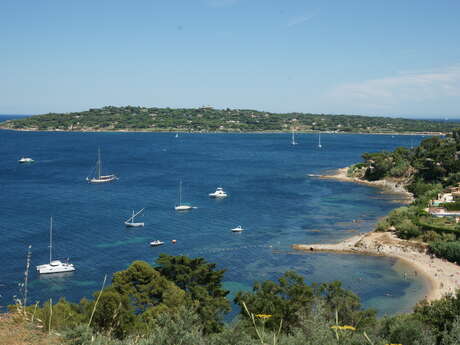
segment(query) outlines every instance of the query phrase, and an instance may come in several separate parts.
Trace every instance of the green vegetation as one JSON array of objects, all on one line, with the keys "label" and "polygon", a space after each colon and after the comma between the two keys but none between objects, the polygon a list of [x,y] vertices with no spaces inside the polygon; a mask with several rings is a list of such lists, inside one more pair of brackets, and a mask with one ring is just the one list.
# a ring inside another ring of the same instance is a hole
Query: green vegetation
[{"label": "green vegetation", "polygon": [[[0,318],[0,338],[3,344],[18,344],[15,339],[32,338],[33,342],[21,342],[20,344],[119,345],[167,345],[186,344],[219,345],[254,345],[258,344],[283,345],[376,345],[391,344],[450,345],[458,344],[460,337],[460,292],[431,303],[423,302],[417,306],[413,313],[377,319],[375,311],[363,309],[357,296],[336,282],[308,285],[296,272],[287,272],[276,281],[255,282],[252,292],[239,292],[234,300],[241,308],[239,316],[230,324],[223,324],[221,316],[229,310],[229,302],[225,297],[227,292],[220,287],[224,272],[201,258],[161,255],[155,267],[141,261],[134,261],[127,269],[114,274],[111,285],[93,294],[94,300],[83,299],[78,303],[71,303],[63,299],[53,304],[49,302],[25,307],[18,304],[10,307],[10,313]],[[14,323],[14,333],[10,329]]]},{"label": "green vegetation", "polygon": [[[394,228],[396,234],[402,239],[413,239],[428,242],[431,253],[439,257],[455,262],[460,262],[460,246],[458,241],[460,237],[460,225],[452,218],[435,218],[425,211],[429,204],[430,200],[436,199],[438,194],[449,191],[449,188],[456,187],[460,181],[460,130],[455,129],[452,134],[444,138],[434,137],[423,140],[419,146],[413,149],[399,148],[391,152],[367,153],[363,154],[364,162],[352,166],[349,170],[348,174],[372,181],[384,179],[391,180],[395,183],[405,185],[408,190],[414,194],[415,199],[412,205],[394,210],[377,224],[377,230],[382,231]],[[438,204],[448,211],[460,211],[460,199],[452,202]]]},{"label": "green vegetation", "polygon": [[0,124],[0,128],[13,129],[19,129],[81,131],[86,130],[109,131],[123,130],[140,131],[179,131],[202,132],[216,131],[229,132],[282,131],[289,131],[293,128],[299,131],[332,131],[348,133],[380,133],[421,132],[447,132],[455,128],[460,127],[460,123],[413,120],[398,118],[375,117],[352,115],[333,115],[302,113],[288,113],[282,114],[242,109],[225,109],[221,110],[210,107],[204,107],[191,109],[151,108],[129,106],[121,107],[107,106],[99,109],[91,109],[87,111],[60,114],[52,113],[21,119],[6,121]]}]

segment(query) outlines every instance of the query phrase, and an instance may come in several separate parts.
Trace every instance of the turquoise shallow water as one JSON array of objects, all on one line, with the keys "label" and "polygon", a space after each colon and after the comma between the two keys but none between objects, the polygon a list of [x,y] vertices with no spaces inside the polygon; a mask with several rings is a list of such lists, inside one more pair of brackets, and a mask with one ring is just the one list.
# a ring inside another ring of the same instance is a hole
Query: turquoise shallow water
[{"label": "turquoise shallow water", "polygon": [[[225,269],[225,286],[234,293],[239,290],[250,289],[255,280],[275,279],[287,270],[296,270],[309,282],[340,280],[362,298],[364,305],[378,308],[381,314],[392,313],[409,310],[417,300],[425,294],[422,282],[409,275],[409,280],[403,280],[403,272],[411,270],[392,259],[357,255],[313,254],[292,251],[290,246],[295,243],[332,242],[353,235],[349,230],[366,231],[371,230],[377,219],[399,205],[398,196],[383,194],[378,190],[367,186],[314,178],[307,174],[319,174],[360,161],[360,155],[367,151],[391,150],[398,146],[409,146],[412,140],[421,137],[369,135],[344,135],[322,134],[322,150],[316,147],[317,135],[298,134],[298,146],[290,146],[290,134],[181,134],[176,140],[173,133],[57,133],[0,131],[0,185],[1,191],[0,208],[3,220],[0,224],[2,264],[0,268],[0,305],[7,305],[19,291],[18,284],[23,278],[27,245],[32,244],[32,265],[47,263],[49,216],[54,216],[55,234],[55,256],[61,258],[70,257],[77,268],[77,272],[61,276],[38,276],[33,270],[29,286],[30,302],[63,296],[72,301],[77,301],[100,287],[104,276],[125,268],[134,260],[144,260],[153,263],[159,253],[201,256]],[[90,185],[83,181],[95,164],[97,146],[101,147],[105,172],[119,174],[120,180],[112,184]],[[122,223],[134,209],[143,208],[147,209],[139,220],[147,223],[144,228],[126,229]],[[183,199],[198,207],[188,213],[174,212],[180,178],[183,180]],[[211,200],[207,195],[221,185],[231,196],[224,200]],[[36,163],[22,166],[16,162],[22,155],[34,157]],[[163,247],[151,248],[147,243],[156,239],[167,241]],[[237,235],[229,230],[240,224],[248,230]]]}]

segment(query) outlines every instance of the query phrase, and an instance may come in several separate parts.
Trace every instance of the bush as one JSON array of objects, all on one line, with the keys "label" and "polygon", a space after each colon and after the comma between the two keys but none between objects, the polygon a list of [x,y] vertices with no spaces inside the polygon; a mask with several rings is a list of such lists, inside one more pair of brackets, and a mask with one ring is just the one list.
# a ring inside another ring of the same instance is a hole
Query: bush
[{"label": "bush", "polygon": [[376,231],[383,232],[383,231],[387,231],[391,225],[387,219],[386,217],[379,220],[376,226]]},{"label": "bush", "polygon": [[441,241],[437,241],[430,243],[429,248],[430,252],[441,258],[444,258],[452,262],[460,262],[460,241],[445,242]]},{"label": "bush", "polygon": [[390,342],[394,344],[435,344],[434,336],[422,321],[418,320],[412,313],[408,315],[400,315],[382,320],[382,324],[381,335]]},{"label": "bush", "polygon": [[437,189],[437,185],[435,184],[423,182],[420,178],[411,183],[408,187],[409,192],[413,193],[416,198],[423,196],[425,194]]},{"label": "bush", "polygon": [[424,242],[434,242],[440,239],[441,236],[437,233],[434,231],[431,230],[424,233],[422,238]]},{"label": "bush", "polygon": [[460,203],[459,201],[455,201],[457,202],[445,203],[441,204],[440,206],[445,208],[449,211],[459,211],[460,209]]},{"label": "bush", "polygon": [[400,238],[405,239],[409,239],[417,237],[422,234],[418,226],[414,224],[411,220],[407,219],[404,219],[396,228],[396,233]]}]

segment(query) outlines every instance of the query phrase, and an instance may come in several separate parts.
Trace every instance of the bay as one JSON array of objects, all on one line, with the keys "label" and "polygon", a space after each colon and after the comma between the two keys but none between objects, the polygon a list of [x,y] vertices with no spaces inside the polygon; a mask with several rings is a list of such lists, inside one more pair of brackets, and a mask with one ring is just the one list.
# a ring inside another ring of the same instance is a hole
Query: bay
[{"label": "bay", "polygon": [[[297,134],[298,145],[290,146],[290,134],[199,134],[181,133],[177,139],[174,133],[85,133],[0,131],[0,198],[1,224],[0,305],[11,304],[14,296],[20,296],[20,285],[23,280],[28,244],[32,245],[32,267],[29,284],[29,302],[55,300],[62,296],[75,303],[100,288],[104,276],[126,268],[133,260],[144,260],[153,264],[159,253],[177,255],[200,256],[226,270],[225,287],[231,290],[231,298],[238,290],[249,290],[255,281],[276,278],[288,270],[294,270],[303,275],[308,283],[338,280],[362,298],[364,306],[378,308],[380,315],[410,310],[416,301],[426,293],[420,277],[403,278],[411,269],[392,259],[359,255],[313,254],[292,251],[291,244],[298,243],[333,242],[354,234],[350,231],[370,231],[378,219],[400,204],[399,196],[386,194],[373,187],[316,178],[311,176],[359,162],[362,153],[388,150],[417,143],[423,137],[415,136],[321,134],[322,149],[317,148],[318,134]],[[38,276],[33,268],[48,261],[49,216],[54,218],[54,257],[71,259],[78,271],[62,276]],[[115,173],[121,178],[115,183],[96,185],[87,184],[84,179],[94,167],[98,147],[101,148],[104,173]],[[147,208],[139,221],[145,222],[145,228],[127,229],[123,223],[133,210]],[[173,210],[178,198],[179,179],[183,181],[183,201],[198,207],[190,212],[180,213]],[[223,200],[213,200],[207,196],[221,185],[230,196]],[[27,165],[17,164],[21,156],[31,156],[37,162]],[[156,239],[166,241],[164,246],[152,248],[147,244]],[[240,234],[231,233],[230,229],[240,224],[247,230]]]}]

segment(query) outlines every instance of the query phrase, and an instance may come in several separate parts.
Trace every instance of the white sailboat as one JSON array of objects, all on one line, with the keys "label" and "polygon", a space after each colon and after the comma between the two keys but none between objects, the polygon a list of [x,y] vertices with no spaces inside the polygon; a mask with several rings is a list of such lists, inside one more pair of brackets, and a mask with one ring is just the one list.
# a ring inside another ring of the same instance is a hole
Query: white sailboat
[{"label": "white sailboat", "polygon": [[118,179],[116,175],[113,174],[109,175],[102,175],[102,163],[101,159],[100,148],[98,148],[98,158],[96,163],[95,172],[95,173],[92,178],[88,176],[86,179],[89,183],[101,183],[110,182],[115,180]]},{"label": "white sailboat", "polygon": [[62,262],[59,260],[52,260],[52,239],[53,221],[51,216],[50,221],[50,234],[49,257],[49,264],[45,264],[36,266],[38,273],[43,274],[59,273],[66,272],[70,272],[75,271],[74,265],[67,262]]},{"label": "white sailboat", "polygon": [[134,221],[135,217],[141,213],[143,210],[144,212],[144,208],[139,211],[135,213],[134,209],[132,215],[132,216],[123,223],[128,227],[142,227],[144,226],[144,222],[136,222]]},{"label": "white sailboat", "polygon": [[188,204],[182,203],[182,180],[180,180],[179,195],[179,204],[175,206],[175,210],[178,211],[183,211],[190,210],[193,208],[192,206]]},{"label": "white sailboat", "polygon": [[175,137],[176,138],[180,137],[179,136],[179,133],[177,131]]},{"label": "white sailboat", "polygon": [[321,132],[319,132],[318,141],[318,148],[322,148],[321,139]]},{"label": "white sailboat", "polygon": [[295,140],[295,133],[294,129],[292,129],[291,142],[292,145],[296,145],[298,144]]}]

